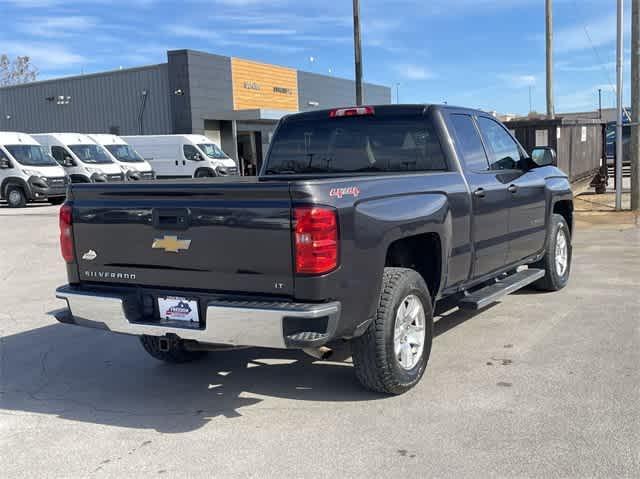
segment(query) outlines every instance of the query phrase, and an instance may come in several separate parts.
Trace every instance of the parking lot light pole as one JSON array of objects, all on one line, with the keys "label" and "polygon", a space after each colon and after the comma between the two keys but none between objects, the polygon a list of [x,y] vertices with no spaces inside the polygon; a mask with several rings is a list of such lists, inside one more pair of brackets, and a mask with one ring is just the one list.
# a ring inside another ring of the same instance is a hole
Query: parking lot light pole
[{"label": "parking lot light pole", "polygon": [[624,0],[617,0],[617,42],[616,63],[617,81],[616,88],[617,100],[616,123],[616,141],[615,164],[615,205],[616,211],[621,211],[622,207],[622,177],[623,155],[623,38],[623,18]]},{"label": "parking lot light pole", "polygon": [[632,120],[631,133],[631,211],[640,211],[640,102],[640,0],[632,0],[632,34],[631,57],[632,82],[631,89],[632,102],[631,107]]},{"label": "parking lot light pole", "polygon": [[546,0],[545,4],[546,46],[546,92],[547,114],[548,118],[552,119],[555,117],[553,85],[554,80],[553,71],[553,7],[552,0]]},{"label": "parking lot light pole", "polygon": [[356,95],[356,104],[359,106],[363,104],[363,95],[362,72],[362,54],[361,45],[360,22],[360,9],[359,0],[353,0],[354,39],[355,67]]}]

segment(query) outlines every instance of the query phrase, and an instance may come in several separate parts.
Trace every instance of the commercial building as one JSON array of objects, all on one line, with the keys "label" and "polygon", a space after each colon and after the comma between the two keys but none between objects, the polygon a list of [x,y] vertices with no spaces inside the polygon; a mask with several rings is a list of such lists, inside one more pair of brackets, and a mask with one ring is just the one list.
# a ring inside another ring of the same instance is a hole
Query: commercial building
[{"label": "commercial building", "polygon": [[[355,86],[353,81],[284,67],[190,50],[167,51],[167,63],[87,75],[35,82],[22,85],[0,88],[0,131],[47,132],[111,133],[120,135],[193,133],[204,134],[220,144],[245,172],[252,173],[259,168],[277,121],[284,115],[295,112],[355,104]],[[368,104],[388,104],[391,99],[390,87],[365,84],[364,93]]]}]

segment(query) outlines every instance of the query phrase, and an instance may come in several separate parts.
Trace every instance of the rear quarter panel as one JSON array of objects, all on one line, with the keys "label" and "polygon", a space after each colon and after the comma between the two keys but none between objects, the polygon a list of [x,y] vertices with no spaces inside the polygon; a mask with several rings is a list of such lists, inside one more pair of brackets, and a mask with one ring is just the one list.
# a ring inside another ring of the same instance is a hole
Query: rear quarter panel
[{"label": "rear quarter panel", "polygon": [[[340,242],[340,265],[337,270],[322,277],[296,277],[295,282],[295,297],[300,300],[337,299],[343,303],[343,320],[338,335],[347,335],[372,316],[377,308],[388,247],[396,240],[426,233],[435,233],[440,237],[442,273],[441,288],[466,279],[469,272],[471,250],[469,246],[469,198],[465,183],[458,172],[433,172],[422,174],[326,179],[292,184],[292,199],[294,206],[312,203],[335,207],[339,214]],[[340,197],[335,191],[347,192]]]}]

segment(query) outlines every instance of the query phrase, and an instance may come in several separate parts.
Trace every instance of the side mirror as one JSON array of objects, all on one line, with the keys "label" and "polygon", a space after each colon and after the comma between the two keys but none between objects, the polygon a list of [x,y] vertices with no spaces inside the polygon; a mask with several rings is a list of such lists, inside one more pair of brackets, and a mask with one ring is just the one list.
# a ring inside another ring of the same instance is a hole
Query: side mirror
[{"label": "side mirror", "polygon": [[554,149],[550,147],[537,147],[532,150],[531,154],[531,158],[536,167],[551,166],[557,166],[557,155]]},{"label": "side mirror", "polygon": [[76,166],[75,165],[73,158],[70,156],[66,155],[64,158],[63,162],[63,166],[68,167]]},{"label": "side mirror", "polygon": [[196,153],[192,156],[192,160],[195,161],[203,161],[202,155],[200,153]]},{"label": "side mirror", "polygon": [[2,157],[1,159],[0,157],[0,169],[8,169],[12,168],[11,164],[8,158],[6,158]]}]

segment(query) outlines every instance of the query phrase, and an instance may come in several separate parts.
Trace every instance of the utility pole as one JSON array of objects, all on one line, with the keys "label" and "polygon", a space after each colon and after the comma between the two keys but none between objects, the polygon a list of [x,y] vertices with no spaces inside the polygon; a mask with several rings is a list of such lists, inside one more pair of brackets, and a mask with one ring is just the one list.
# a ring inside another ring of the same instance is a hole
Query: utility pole
[{"label": "utility pole", "polygon": [[631,211],[640,211],[640,101],[640,0],[632,0],[632,34],[631,57],[632,82],[631,89],[631,113],[632,117],[631,122],[631,150],[630,154],[631,162]]},{"label": "utility pole", "polygon": [[616,87],[617,101],[616,124],[616,146],[615,179],[615,204],[617,212],[622,209],[622,173],[623,151],[623,54],[623,26],[624,0],[617,0],[617,42],[616,61],[617,83]]},{"label": "utility pole", "polygon": [[363,104],[363,95],[362,72],[362,52],[361,45],[360,22],[360,9],[359,0],[353,0],[354,37],[355,68],[356,94],[356,105],[359,106]]},{"label": "utility pole", "polygon": [[602,90],[600,87],[598,90],[598,105],[599,119],[602,119]]},{"label": "utility pole", "polygon": [[547,112],[547,116],[552,119],[555,117],[554,104],[553,81],[553,15],[552,0],[545,0],[546,36],[546,92]]}]

